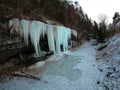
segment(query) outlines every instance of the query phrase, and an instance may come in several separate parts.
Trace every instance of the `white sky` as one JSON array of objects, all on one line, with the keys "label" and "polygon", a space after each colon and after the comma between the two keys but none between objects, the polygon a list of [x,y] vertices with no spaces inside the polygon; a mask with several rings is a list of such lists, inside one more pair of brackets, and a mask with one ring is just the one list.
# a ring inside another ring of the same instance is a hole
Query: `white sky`
[{"label": "white sky", "polygon": [[120,12],[120,0],[75,0],[78,1],[80,5],[83,9],[84,12],[88,14],[88,16],[92,18],[92,19],[97,21],[97,23],[99,19],[97,18],[101,15],[99,14],[104,14],[108,17],[108,21],[111,22],[112,22],[112,18],[115,12]]}]

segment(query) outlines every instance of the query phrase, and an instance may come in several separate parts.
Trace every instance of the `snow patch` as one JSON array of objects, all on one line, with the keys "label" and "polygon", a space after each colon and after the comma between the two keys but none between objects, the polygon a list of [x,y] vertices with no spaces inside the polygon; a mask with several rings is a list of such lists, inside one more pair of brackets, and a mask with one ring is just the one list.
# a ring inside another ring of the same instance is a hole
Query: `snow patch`
[{"label": "snow patch", "polygon": [[77,39],[77,31],[75,30],[71,30],[71,34],[73,34]]}]

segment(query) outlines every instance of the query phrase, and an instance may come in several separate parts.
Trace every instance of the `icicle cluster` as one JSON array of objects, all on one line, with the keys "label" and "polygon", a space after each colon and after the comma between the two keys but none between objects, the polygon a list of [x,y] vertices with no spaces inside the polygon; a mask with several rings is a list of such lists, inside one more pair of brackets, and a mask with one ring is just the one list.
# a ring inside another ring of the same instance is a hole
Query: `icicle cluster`
[{"label": "icicle cluster", "polygon": [[16,32],[20,34],[20,35],[24,37],[24,40],[28,46],[28,37],[30,36],[32,44],[33,44],[37,55],[38,57],[41,53],[41,49],[40,44],[39,46],[41,36],[44,37],[45,37],[45,33],[47,35],[48,39],[49,50],[52,51],[54,51],[54,53],[60,53],[61,51],[61,44],[63,47],[63,51],[66,51],[68,48],[68,40],[70,39],[71,35],[71,30],[68,28],[61,26],[51,25],[43,23],[39,21],[31,21],[23,19],[20,21],[17,19],[13,19],[9,21],[9,26],[11,29],[11,33]]}]

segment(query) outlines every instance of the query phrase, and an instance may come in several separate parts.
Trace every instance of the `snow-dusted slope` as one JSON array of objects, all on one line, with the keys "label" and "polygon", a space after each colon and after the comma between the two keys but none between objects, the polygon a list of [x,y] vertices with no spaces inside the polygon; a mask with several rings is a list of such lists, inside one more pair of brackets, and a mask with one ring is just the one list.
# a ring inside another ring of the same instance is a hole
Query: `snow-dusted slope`
[{"label": "snow-dusted slope", "polygon": [[102,73],[101,74],[102,78],[101,76],[101,86],[105,87],[104,88],[104,90],[120,90],[120,34],[118,34],[116,35],[110,39],[109,40],[107,45],[108,45],[104,50],[100,51],[97,55],[98,60],[100,64],[99,65],[99,69]]}]

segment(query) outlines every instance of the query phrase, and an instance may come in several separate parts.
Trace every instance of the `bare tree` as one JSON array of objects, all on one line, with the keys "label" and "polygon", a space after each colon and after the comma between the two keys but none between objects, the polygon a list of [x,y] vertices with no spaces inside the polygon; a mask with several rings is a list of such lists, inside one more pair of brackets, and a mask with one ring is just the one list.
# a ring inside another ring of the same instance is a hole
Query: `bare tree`
[{"label": "bare tree", "polygon": [[103,23],[107,24],[108,23],[108,19],[107,15],[103,14],[101,14],[98,16],[99,22],[99,23]]}]

